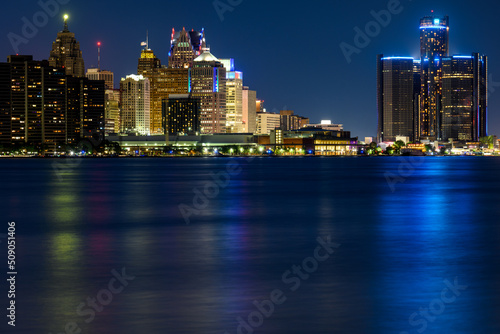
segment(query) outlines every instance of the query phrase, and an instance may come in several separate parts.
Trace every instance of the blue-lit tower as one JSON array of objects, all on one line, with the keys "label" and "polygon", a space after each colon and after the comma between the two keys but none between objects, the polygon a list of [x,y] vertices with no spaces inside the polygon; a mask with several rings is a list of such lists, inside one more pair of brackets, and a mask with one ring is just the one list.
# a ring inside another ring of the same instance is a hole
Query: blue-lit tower
[{"label": "blue-lit tower", "polygon": [[419,119],[419,139],[439,140],[443,138],[441,132],[442,124],[442,110],[441,106],[442,86],[442,58],[448,56],[449,52],[449,17],[428,16],[421,19],[420,24],[421,73],[421,97]]}]

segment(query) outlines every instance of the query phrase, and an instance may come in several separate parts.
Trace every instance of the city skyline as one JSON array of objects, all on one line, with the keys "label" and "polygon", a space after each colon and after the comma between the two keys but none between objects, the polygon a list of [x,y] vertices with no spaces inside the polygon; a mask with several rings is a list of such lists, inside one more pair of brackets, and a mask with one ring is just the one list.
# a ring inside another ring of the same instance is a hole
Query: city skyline
[{"label": "city skyline", "polygon": [[[434,9],[437,15],[450,15],[450,55],[477,52],[490,56],[490,88],[498,90],[495,85],[495,60],[500,52],[481,32],[495,21],[486,19],[490,13],[482,13],[487,16],[481,21],[471,20],[469,15],[446,3],[440,6],[426,2],[418,5],[402,2],[401,7],[405,9],[392,17],[390,24],[383,28],[360,53],[352,55],[352,62],[348,64],[338,45],[343,41],[352,44],[355,36],[354,27],[363,27],[373,19],[370,11],[378,12],[387,8],[387,3],[373,4],[362,3],[356,15],[351,5],[339,4],[333,16],[343,12],[345,18],[339,19],[337,24],[327,24],[320,19],[323,13],[311,14],[313,8],[306,7],[302,16],[309,21],[321,21],[311,29],[306,24],[299,28],[283,21],[281,17],[274,17],[272,21],[267,18],[279,8],[290,17],[299,17],[297,9],[271,4],[266,7],[266,11],[259,14],[262,22],[255,25],[255,30],[242,29],[250,18],[255,18],[257,7],[244,3],[225,13],[222,21],[211,3],[196,3],[204,9],[191,14],[182,4],[171,4],[171,11],[176,14],[160,20],[155,12],[138,9],[137,15],[127,17],[135,23],[120,28],[130,10],[124,9],[114,15],[107,4],[100,5],[103,13],[88,12],[92,1],[87,5],[72,3],[62,5],[58,13],[25,44],[18,45],[22,54],[34,54],[34,59],[47,59],[49,50],[48,41],[53,42],[54,34],[61,30],[63,12],[70,15],[70,30],[74,32],[81,45],[86,68],[97,67],[97,41],[102,41],[101,58],[101,69],[113,71],[115,75],[115,88],[120,78],[136,72],[137,60],[141,49],[140,42],[145,40],[148,29],[150,47],[163,63],[167,62],[172,26],[177,31],[185,26],[205,28],[207,44],[217,58],[235,58],[239,65],[237,69],[245,73],[245,84],[258,92],[258,98],[266,100],[266,110],[277,112],[283,109],[291,109],[314,120],[329,119],[343,124],[361,138],[376,135],[376,97],[374,84],[376,77],[374,61],[376,54],[417,56],[419,51],[413,42],[418,35],[418,20]],[[12,5],[11,24],[6,24],[5,36],[11,32],[21,34],[22,16],[30,17],[42,8],[35,4],[30,12]],[[334,59],[332,65],[317,71],[308,71],[300,65],[309,49],[311,59],[317,62],[327,55]],[[490,134],[500,133],[500,122],[494,111],[500,99],[492,90],[490,98]],[[107,17],[99,29],[87,24],[85,18],[91,15],[96,19]],[[14,52],[7,36],[3,42],[4,57]],[[314,47],[299,47],[298,41],[309,40],[311,45],[323,45],[323,49]],[[342,77],[355,73],[353,81],[343,85]],[[272,41],[272,34],[280,34],[281,42]],[[324,43],[327,32],[331,32],[332,42]],[[324,31],[322,38],[313,34],[315,30]],[[298,67],[292,73],[286,69],[294,64]],[[315,95],[314,101],[303,98]],[[360,97],[356,97],[360,91],[365,93]],[[313,82],[303,86],[301,82]],[[262,31],[269,31],[267,36]],[[276,47],[283,51],[276,52]],[[478,9],[472,8],[472,13]]]}]

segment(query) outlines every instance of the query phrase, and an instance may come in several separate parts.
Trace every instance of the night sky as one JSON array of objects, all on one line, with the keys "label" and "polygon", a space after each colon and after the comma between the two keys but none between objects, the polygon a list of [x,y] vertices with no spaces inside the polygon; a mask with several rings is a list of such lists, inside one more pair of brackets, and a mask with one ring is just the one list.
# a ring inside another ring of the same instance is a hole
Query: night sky
[{"label": "night sky", "polygon": [[[342,41],[353,45],[356,25],[364,30],[365,25],[374,19],[369,12],[387,9],[389,1],[309,1],[305,2],[256,0],[220,0],[221,3],[240,3],[224,13],[222,21],[211,0],[169,1],[133,1],[59,0],[66,3],[27,43],[19,46],[20,54],[33,54],[36,59],[47,59],[54,39],[63,26],[62,15],[67,12],[70,16],[69,27],[81,45],[87,68],[97,66],[97,40],[103,43],[101,68],[115,72],[115,86],[124,75],[136,73],[137,60],[148,29],[150,45],[163,64],[167,64],[171,29],[205,29],[207,42],[216,58],[235,58],[237,70],[244,72],[244,84],[257,91],[258,98],[266,100],[266,110],[276,112],[282,109],[292,109],[299,115],[310,117],[312,122],[328,119],[345,125],[345,129],[362,138],[376,135],[377,120],[376,97],[376,57],[378,53],[419,57],[419,18],[432,13],[450,16],[450,51],[451,55],[478,52],[489,56],[490,74],[489,134],[500,134],[500,117],[496,111],[500,106],[500,45],[498,41],[500,4],[494,0],[480,1],[401,1],[401,13],[392,15],[390,24],[382,29],[360,53],[352,55],[352,61],[349,65],[340,48]],[[33,15],[41,10],[37,0],[3,2],[1,25],[1,58],[4,62],[8,55],[15,53],[8,38],[9,33],[21,34],[23,16],[33,23]]]}]

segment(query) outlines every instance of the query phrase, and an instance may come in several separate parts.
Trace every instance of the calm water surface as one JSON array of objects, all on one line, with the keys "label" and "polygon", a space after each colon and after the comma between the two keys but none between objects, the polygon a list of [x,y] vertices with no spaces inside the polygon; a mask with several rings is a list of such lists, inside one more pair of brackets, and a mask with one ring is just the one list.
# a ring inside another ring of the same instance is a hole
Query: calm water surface
[{"label": "calm water surface", "polygon": [[[17,222],[17,325],[14,331],[6,325],[6,317],[2,314],[1,333],[73,333],[73,326],[85,333],[180,333],[238,334],[239,318],[246,320],[258,309],[252,303],[269,299],[272,291],[280,289],[286,298],[254,333],[374,333],[453,333],[500,334],[500,158],[429,158],[414,161],[412,166],[398,158],[257,158],[253,160],[207,158],[203,159],[116,159],[60,160],[54,169],[54,160],[0,160],[0,206],[2,217],[0,233],[7,233],[7,221]],[[312,269],[307,279],[283,282],[282,275],[314,254],[318,237],[328,237],[341,246],[328,259]],[[121,293],[110,296],[103,294],[113,276],[110,271],[123,269],[134,278]],[[239,168],[225,188],[213,188],[213,175],[229,169]],[[107,303],[91,321],[85,303],[98,295]],[[193,206],[193,199],[198,204],[187,224],[178,207]],[[7,284],[2,280],[0,293],[2,309],[7,305]],[[447,281],[461,286],[456,295],[450,290],[442,297]],[[199,199],[207,185],[211,199]],[[0,248],[6,254],[4,234]],[[252,332],[241,327],[239,333]]]}]

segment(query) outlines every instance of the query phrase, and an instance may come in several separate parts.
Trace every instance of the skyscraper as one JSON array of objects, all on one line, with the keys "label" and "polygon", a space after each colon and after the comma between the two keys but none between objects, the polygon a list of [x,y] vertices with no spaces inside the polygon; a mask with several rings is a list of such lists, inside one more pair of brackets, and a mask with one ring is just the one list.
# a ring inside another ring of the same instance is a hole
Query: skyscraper
[{"label": "skyscraper", "polygon": [[428,139],[432,140],[441,139],[441,115],[442,73],[442,58],[448,56],[449,50],[449,18],[446,16],[441,18],[436,16],[425,16],[420,22],[421,83],[420,128],[419,138],[423,139]]},{"label": "skyscraper", "polygon": [[414,62],[413,58],[407,57],[385,57],[379,54],[377,58],[378,106],[378,141],[395,141],[397,136],[403,136],[408,137],[413,140],[414,136],[413,122],[414,112]]},{"label": "skyscraper", "polygon": [[75,34],[69,31],[67,21],[69,16],[65,15],[63,31],[59,32],[55,41],[52,45],[52,49],[50,53],[49,62],[50,66],[58,68],[64,68],[67,75],[78,77],[85,77],[85,67],[79,42],[75,39]]},{"label": "skyscraper", "polygon": [[[67,78],[63,70],[51,67],[47,61],[34,61],[32,56],[8,56],[8,64],[1,64],[3,69],[1,82],[10,81],[9,87],[2,92],[3,118],[5,120],[7,113],[10,117],[10,122],[5,122],[2,134],[4,142],[21,143],[46,144],[51,150],[57,145],[66,144],[66,94],[65,87]],[[8,135],[3,133],[10,127],[10,141]]]},{"label": "skyscraper", "polygon": [[169,54],[169,61],[168,68],[179,68],[192,67],[194,59],[202,54],[205,47],[205,34],[203,29],[199,32],[194,30],[187,32],[184,27],[181,31],[177,32],[172,28],[171,42],[171,46]]},{"label": "skyscraper", "polygon": [[150,86],[149,79],[139,75],[130,75],[120,81],[121,102],[121,113],[120,117],[121,121],[121,132],[126,133],[136,133],[142,135],[150,135]]},{"label": "skyscraper", "polygon": [[162,67],[160,59],[158,59],[152,50],[147,47],[141,51],[141,55],[138,61],[138,69],[137,74],[149,79],[150,87],[150,133],[153,135],[163,135],[164,131],[162,123],[162,100],[168,97],[167,82],[168,84],[167,71],[167,67]]},{"label": "skyscraper", "polygon": [[11,66],[7,63],[0,63],[0,144],[10,144],[12,139],[11,116]]},{"label": "skyscraper", "polygon": [[378,141],[393,140],[395,136],[410,133],[407,120],[412,119],[413,136],[405,135],[417,141],[429,140],[431,141],[452,139],[458,141],[476,140],[487,135],[488,107],[487,89],[488,65],[488,57],[475,53],[471,56],[449,56],[449,17],[426,16],[420,20],[420,60],[413,60],[409,57],[384,57],[380,54],[377,59],[378,122]]},{"label": "skyscraper", "polygon": [[443,140],[453,139],[455,141],[476,141],[482,137],[487,136],[486,121],[487,99],[487,57],[481,56],[474,54],[471,56],[456,56],[443,58],[443,94],[442,98],[443,114]]},{"label": "skyscraper", "polygon": [[235,71],[234,60],[232,59],[223,59],[221,60],[226,70],[226,133],[243,133],[243,72]]},{"label": "skyscraper", "polygon": [[171,94],[168,99],[163,99],[163,116],[164,126],[170,136],[171,135],[198,133],[200,130],[200,114],[199,112],[200,98],[194,98],[189,94]]},{"label": "skyscraper", "polygon": [[205,134],[226,133],[226,70],[223,65],[216,57],[212,55],[208,49],[205,49],[204,53],[194,60],[193,66],[190,70],[190,92],[192,96],[200,98],[200,107],[201,133]]},{"label": "skyscraper", "polygon": [[66,89],[67,93],[67,116],[68,120],[67,125],[68,139],[68,143],[77,144],[80,140],[92,138],[94,139],[103,138],[105,125],[105,82],[101,80],[91,80],[87,78],[82,78],[68,77]]}]

